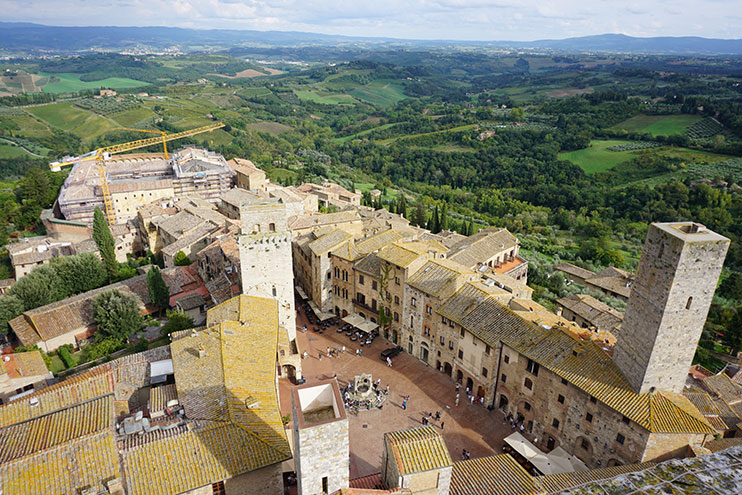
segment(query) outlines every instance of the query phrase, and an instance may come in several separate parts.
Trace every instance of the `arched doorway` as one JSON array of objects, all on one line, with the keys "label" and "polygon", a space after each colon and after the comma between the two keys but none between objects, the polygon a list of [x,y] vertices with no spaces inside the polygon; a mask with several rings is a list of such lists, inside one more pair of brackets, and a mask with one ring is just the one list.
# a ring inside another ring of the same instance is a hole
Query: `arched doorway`
[{"label": "arched doorway", "polygon": [[285,378],[289,379],[290,382],[295,384],[296,382],[296,370],[294,366],[293,365],[289,365],[287,364],[282,366],[282,371]]},{"label": "arched doorway", "polygon": [[392,342],[395,344],[399,343],[398,342],[398,334],[396,330],[393,330],[392,333]]},{"label": "arched doorway", "polygon": [[466,388],[468,388],[471,392],[473,388],[473,381],[471,377],[468,377],[466,383]]},{"label": "arched doorway", "polygon": [[420,359],[427,364],[428,363],[429,351],[427,347],[427,344],[423,342],[422,344],[421,342],[420,353]]},{"label": "arched doorway", "polygon": [[504,412],[507,412],[509,401],[507,397],[503,394],[500,395],[499,405],[498,408]]},{"label": "arched doorway", "polygon": [[334,312],[337,317],[338,315],[339,317],[340,313],[339,307],[335,306]]},{"label": "arched doorway", "polygon": [[551,436],[549,436],[547,442],[547,450],[551,451],[552,450],[555,448],[556,443],[555,439]]},{"label": "arched doorway", "polygon": [[457,370],[456,376],[456,380],[459,382],[461,382],[463,379],[463,374],[461,370]]},{"label": "arched doorway", "polygon": [[576,447],[574,453],[574,455],[587,464],[590,465],[591,463],[593,451],[592,446],[588,439],[581,436],[576,439]]},{"label": "arched doorway", "polygon": [[484,397],[486,392],[483,386],[479,386],[477,390],[477,397]]},{"label": "arched doorway", "polygon": [[452,375],[452,368],[451,364],[446,362],[443,366],[443,371],[447,376],[451,377]]},{"label": "arched doorway", "polygon": [[342,310],[342,316],[343,318],[347,316],[348,314],[347,310]]}]

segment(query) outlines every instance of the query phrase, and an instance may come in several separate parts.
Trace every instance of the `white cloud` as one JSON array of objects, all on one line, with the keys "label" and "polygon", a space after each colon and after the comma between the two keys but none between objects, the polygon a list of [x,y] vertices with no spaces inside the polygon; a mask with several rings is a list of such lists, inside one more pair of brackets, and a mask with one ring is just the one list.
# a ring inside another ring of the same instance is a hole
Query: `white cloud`
[{"label": "white cloud", "polygon": [[690,35],[737,38],[742,30],[738,0],[627,0],[621,4],[605,0],[554,0],[547,2],[540,0],[298,0],[6,0],[0,0],[0,10],[5,21],[35,22],[52,25],[90,25],[148,26],[166,25],[175,27],[290,30],[335,34],[408,38],[480,40],[526,40],[617,32],[642,36],[667,35],[671,36]]}]

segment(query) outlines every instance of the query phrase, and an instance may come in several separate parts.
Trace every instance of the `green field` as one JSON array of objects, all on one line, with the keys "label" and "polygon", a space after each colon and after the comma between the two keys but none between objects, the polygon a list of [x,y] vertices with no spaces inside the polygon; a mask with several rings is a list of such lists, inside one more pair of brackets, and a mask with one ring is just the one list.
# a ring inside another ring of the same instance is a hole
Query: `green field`
[{"label": "green field", "polygon": [[155,115],[152,111],[147,108],[141,107],[117,113],[113,117],[122,127],[132,127],[136,124],[142,121],[153,118]]},{"label": "green field", "polygon": [[702,117],[695,115],[689,115],[682,114],[678,115],[638,115],[618,124],[614,125],[612,129],[622,129],[631,132],[648,132],[654,136],[663,135],[668,136],[676,134],[682,134],[686,128],[698,121]]},{"label": "green field", "polygon": [[333,138],[333,141],[337,143],[343,143],[349,140],[355,139],[362,136],[367,135],[376,130],[382,130],[396,125],[399,123],[388,123],[380,126],[365,130],[348,136]]},{"label": "green field", "polygon": [[291,127],[277,122],[258,122],[254,123],[246,124],[246,128],[260,132],[263,132],[275,135],[279,135],[292,129]]},{"label": "green field", "polygon": [[54,127],[64,130],[69,131],[81,125],[86,119],[93,114],[80,108],[69,102],[67,103],[61,103],[39,106],[28,109],[28,111],[42,120]]},{"label": "green field", "polygon": [[356,88],[348,94],[357,99],[368,102],[372,104],[386,107],[394,104],[406,98],[402,87],[398,85],[379,81],[375,81],[367,85]]},{"label": "green field", "polygon": [[29,156],[21,147],[15,146],[5,142],[6,141],[0,141],[0,159],[14,158],[16,157]]},{"label": "green field", "polygon": [[332,105],[343,104],[354,104],[357,100],[351,96],[346,94],[335,94],[327,93],[320,94],[315,92],[303,90],[295,90],[294,92],[299,99],[311,101],[316,103]]},{"label": "green field", "polygon": [[21,131],[15,131],[17,136],[30,137],[43,137],[51,135],[51,132],[48,126],[44,123],[37,120],[29,115],[24,114],[22,115],[4,115],[0,116],[0,126],[2,126],[2,122],[6,120],[16,125]]},{"label": "green field", "polygon": [[48,74],[45,73],[44,76],[53,77],[60,80],[56,82],[51,82],[43,86],[43,91],[47,93],[61,93],[74,92],[86,89],[109,88],[117,89],[138,87],[148,85],[149,83],[126,78],[108,78],[96,81],[81,81],[79,75],[70,73]]},{"label": "green field", "polygon": [[592,174],[607,171],[619,164],[631,160],[635,156],[633,151],[611,151],[606,148],[626,143],[626,141],[616,140],[593,140],[588,148],[559,154],[559,158],[563,160],[567,160],[579,166],[588,174]]}]

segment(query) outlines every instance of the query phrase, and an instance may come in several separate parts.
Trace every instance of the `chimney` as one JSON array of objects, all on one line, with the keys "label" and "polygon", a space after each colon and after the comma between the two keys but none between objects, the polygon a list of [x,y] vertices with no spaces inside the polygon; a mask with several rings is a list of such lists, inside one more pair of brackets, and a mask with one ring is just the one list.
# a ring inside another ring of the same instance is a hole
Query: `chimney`
[{"label": "chimney", "polygon": [[198,350],[198,354],[199,358],[204,358],[206,355],[206,351],[203,345],[199,345]]}]

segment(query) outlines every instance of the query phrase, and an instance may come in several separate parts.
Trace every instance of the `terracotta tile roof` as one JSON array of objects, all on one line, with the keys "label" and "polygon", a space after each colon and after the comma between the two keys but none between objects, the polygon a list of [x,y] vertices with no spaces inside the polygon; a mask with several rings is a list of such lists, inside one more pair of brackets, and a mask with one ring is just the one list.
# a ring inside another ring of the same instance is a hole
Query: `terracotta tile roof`
[{"label": "terracotta tile roof", "polygon": [[635,394],[608,354],[591,341],[578,339],[557,328],[545,329],[525,320],[495,300],[487,299],[461,319],[461,325],[487,344],[495,348],[500,341],[543,366],[649,431],[673,433],[715,433],[714,429],[688,399],[680,395],[659,391],[653,393]]},{"label": "terracotta tile roof", "polygon": [[5,464],[0,464],[0,489],[4,493],[16,495],[44,495],[49,494],[76,495],[89,486],[96,487],[99,491],[104,490],[103,481],[121,477],[117,452],[112,430],[106,430],[91,436],[79,438],[51,449],[38,452],[31,456],[15,460]]},{"label": "terracotta tile roof", "polygon": [[490,457],[485,457],[457,462],[453,464],[452,478],[449,495],[534,495],[540,493],[537,489],[536,483],[533,477],[509,455],[499,455]]},{"label": "terracotta tile roof", "polygon": [[447,258],[460,263],[465,266],[473,268],[479,263],[483,263],[503,252],[508,251],[515,247],[518,243],[517,239],[506,229],[502,228],[495,228],[482,231],[458,242],[451,247],[447,254]]},{"label": "terracotta tile roof", "polygon": [[354,270],[371,276],[378,279],[381,273],[381,259],[377,255],[372,253],[364,257],[355,263]]},{"label": "terracotta tile roof", "polygon": [[[45,388],[33,394],[26,396],[21,400],[14,401],[0,407],[0,427],[6,426],[45,415],[81,402],[87,401],[113,392],[113,378],[108,365],[102,365]],[[38,405],[32,406],[29,401],[35,397],[38,401]]]},{"label": "terracotta tile roof", "polygon": [[392,229],[390,229],[356,242],[356,247],[361,254],[368,254],[379,250],[385,246],[403,238],[400,233]]},{"label": "terracotta tile roof", "polygon": [[453,296],[445,300],[438,308],[436,312],[442,316],[454,322],[460,323],[463,317],[473,310],[485,300],[493,295],[502,291],[501,289],[494,287],[489,287],[481,283],[475,282],[468,282],[461,287]]},{"label": "terracotta tile roof", "polygon": [[455,288],[456,281],[461,281],[462,277],[473,276],[474,272],[466,267],[450,260],[442,259],[428,261],[408,279],[407,284],[412,287],[432,296],[439,297],[451,290]]},{"label": "terracotta tile roof", "polygon": [[39,351],[36,350],[27,352],[16,353],[9,356],[14,365],[18,375],[26,377],[35,376],[46,375],[50,373]]},{"label": "terracotta tile roof", "polygon": [[742,387],[736,385],[725,373],[718,373],[720,374],[713,375],[702,380],[702,386],[709,391],[723,400],[731,407],[735,404],[742,402]]},{"label": "terracotta tile roof", "polygon": [[0,464],[33,454],[39,451],[47,450],[74,439],[100,432],[113,426],[113,396],[111,394],[63,409],[54,413],[0,428]]},{"label": "terracotta tile roof", "polygon": [[300,215],[293,217],[289,220],[289,228],[292,230],[300,230],[327,225],[341,223],[345,223],[357,221],[360,223],[361,218],[356,211],[352,210],[323,214]]},{"label": "terracotta tile roof", "polygon": [[332,250],[332,255],[348,261],[354,261],[362,255],[357,248],[352,240],[349,240]]},{"label": "terracotta tile roof", "polygon": [[381,249],[378,254],[380,258],[394,265],[405,268],[421,256],[429,252],[444,253],[448,250],[443,245],[436,241],[397,241]]},{"label": "terracotta tile roof", "polygon": [[150,389],[149,408],[151,412],[158,412],[163,411],[166,409],[168,402],[178,399],[176,385],[174,384],[168,384],[166,385],[157,387],[153,387]]},{"label": "terracotta tile roof", "polygon": [[596,327],[596,328],[617,334],[623,320],[623,315],[624,314],[589,295],[572,295],[558,299],[557,303],[566,308]]},{"label": "terracotta tile roof", "polygon": [[555,270],[561,271],[570,275],[573,275],[583,279],[587,279],[592,277],[596,275],[595,273],[589,270],[580,267],[571,263],[564,262],[554,265],[553,268]]},{"label": "terracotta tile roof", "polygon": [[350,480],[349,485],[350,488],[371,489],[385,489],[384,486],[385,486],[380,473],[377,473],[366,476]]},{"label": "terracotta tile roof", "polygon": [[691,403],[705,416],[714,415],[719,416],[721,413],[720,409],[716,406],[709,395],[704,392],[684,392],[683,395],[690,400]]},{"label": "terracotta tile roof", "polygon": [[611,478],[623,474],[641,471],[657,465],[654,463],[642,463],[582,471],[547,475],[534,478],[541,490],[539,493],[549,494],[562,492],[578,486],[604,479]]},{"label": "terracotta tile roof", "polygon": [[323,255],[327,253],[338,246],[339,244],[352,238],[351,234],[339,229],[337,229],[323,236],[308,244],[309,249],[316,255],[319,256]]},{"label": "terracotta tile roof", "polygon": [[712,440],[707,443],[703,446],[708,449],[713,453],[725,450],[731,447],[742,446],[742,438],[736,437],[738,438],[723,438]]},{"label": "terracotta tile roof", "polygon": [[403,475],[447,467],[453,464],[447,448],[440,433],[432,426],[425,426],[386,433],[384,438],[389,444],[396,460],[400,475]]}]

